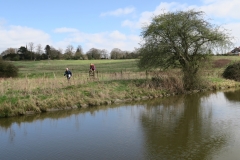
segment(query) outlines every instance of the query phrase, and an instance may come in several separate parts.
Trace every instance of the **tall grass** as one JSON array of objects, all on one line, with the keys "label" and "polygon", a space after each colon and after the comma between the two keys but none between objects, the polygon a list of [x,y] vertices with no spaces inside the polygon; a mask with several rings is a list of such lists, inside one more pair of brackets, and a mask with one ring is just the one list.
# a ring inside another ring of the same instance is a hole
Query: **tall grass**
[{"label": "tall grass", "polygon": [[117,72],[113,73],[99,73],[95,74],[95,77],[89,77],[88,73],[81,73],[73,74],[73,75],[69,81],[62,75],[56,75],[51,78],[52,77],[44,77],[46,76],[35,78],[30,78],[26,75],[25,78],[14,78],[4,79],[0,80],[0,96],[7,94],[14,91],[15,92],[20,92],[24,93],[25,92],[30,93],[41,89],[45,89],[50,90],[64,88],[70,85],[78,86],[79,85],[88,83],[92,81],[104,81],[121,80],[142,79],[146,79],[146,75],[145,72]]}]

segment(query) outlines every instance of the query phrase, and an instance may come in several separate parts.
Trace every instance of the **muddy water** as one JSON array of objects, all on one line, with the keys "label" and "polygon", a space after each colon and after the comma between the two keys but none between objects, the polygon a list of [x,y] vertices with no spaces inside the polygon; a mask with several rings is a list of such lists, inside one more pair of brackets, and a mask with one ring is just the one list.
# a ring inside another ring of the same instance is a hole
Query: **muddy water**
[{"label": "muddy water", "polygon": [[103,106],[94,108],[66,111],[53,112],[37,115],[0,119],[0,159],[3,160],[51,160],[74,160],[78,159],[85,160],[113,160],[133,159],[140,160],[150,159],[171,160],[181,159],[198,160],[210,159],[213,160],[237,160],[240,156],[240,90],[199,93],[191,95],[177,96],[132,103],[126,104],[107,106]]}]

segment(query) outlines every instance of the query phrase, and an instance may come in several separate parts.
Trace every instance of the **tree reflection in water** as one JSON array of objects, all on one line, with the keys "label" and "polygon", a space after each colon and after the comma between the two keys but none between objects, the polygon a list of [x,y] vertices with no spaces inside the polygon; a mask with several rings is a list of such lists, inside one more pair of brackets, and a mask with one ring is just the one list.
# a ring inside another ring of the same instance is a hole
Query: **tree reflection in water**
[{"label": "tree reflection in water", "polygon": [[240,102],[240,90],[231,90],[233,91],[224,92],[225,97],[230,101],[233,102]]},{"label": "tree reflection in water", "polygon": [[[126,107],[126,113],[132,112],[130,118],[123,121],[130,124],[129,120],[134,115],[133,119],[138,121],[132,124],[140,124],[140,129],[139,126],[129,127],[130,134],[123,132],[118,134],[124,137],[132,136],[139,137],[138,143],[132,142],[128,143],[132,146],[128,148],[129,153],[138,154],[137,157],[144,157],[144,159],[159,159],[163,160],[180,159],[186,160],[187,159],[196,160],[211,159],[224,147],[228,146],[229,140],[232,132],[230,130],[232,126],[228,127],[228,122],[224,121],[233,119],[221,119],[219,123],[215,116],[215,112],[217,107],[213,106],[214,100],[209,100],[210,95],[214,95],[214,93],[198,93],[193,95],[177,96],[151,100],[143,102],[137,102],[141,107],[133,107],[134,106],[136,102]],[[74,117],[76,128],[77,131],[81,121],[77,118],[90,114],[93,115],[107,111],[111,108],[118,110],[119,109],[123,114],[122,105],[112,105],[110,106],[105,106],[75,110],[52,112],[37,115],[7,118],[0,120],[0,131],[9,134],[9,140],[11,144],[19,141],[18,137],[21,137],[22,132],[15,132],[16,125],[24,128],[25,123],[30,123],[39,122],[41,127],[41,122],[47,120],[51,123],[51,120],[55,124],[59,120]],[[116,151],[120,148],[126,148],[126,143],[122,143],[110,148]],[[113,135],[103,132],[103,139],[107,134],[107,138]],[[29,130],[27,130],[22,133],[28,134]],[[112,116],[105,116],[111,120]],[[88,139],[88,134],[86,134],[84,138]],[[89,125],[91,126],[87,121],[85,127]],[[226,125],[221,126],[222,121]],[[139,144],[139,148],[133,144]],[[109,148],[109,144],[103,147]],[[110,153],[115,155],[118,153],[112,152]],[[118,155],[122,155],[122,151],[120,151]],[[76,137],[81,137],[78,133]],[[88,145],[92,144],[91,140]],[[126,129],[124,125],[122,129]],[[131,131],[131,127],[135,129]],[[92,131],[100,131],[96,129]],[[118,113],[113,110],[113,113]],[[98,152],[94,153],[97,156]],[[138,156],[140,152],[142,155]],[[223,96],[221,98],[225,100]],[[134,108],[137,110],[131,110]],[[141,148],[140,151],[137,149]],[[68,131],[66,133],[68,136]],[[104,142],[103,144],[108,144]],[[12,147],[10,151],[12,152]],[[96,149],[97,152],[99,148]],[[79,152],[77,152],[78,157]]]},{"label": "tree reflection in water", "polygon": [[202,101],[207,96],[201,93],[199,94],[180,96],[176,96],[172,98],[161,99],[158,101],[149,102],[146,106],[146,110],[143,111],[141,115],[141,121],[143,128],[143,132],[145,137],[146,159],[182,159],[201,160],[210,158],[215,153],[225,145],[227,141],[227,134],[220,130],[218,126],[213,125],[212,120],[212,106],[203,106]]}]

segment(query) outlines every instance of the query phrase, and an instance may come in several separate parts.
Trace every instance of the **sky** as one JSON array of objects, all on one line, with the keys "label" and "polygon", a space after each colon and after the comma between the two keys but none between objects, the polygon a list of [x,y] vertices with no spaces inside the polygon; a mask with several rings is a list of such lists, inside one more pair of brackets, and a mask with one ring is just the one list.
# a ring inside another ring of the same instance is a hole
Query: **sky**
[{"label": "sky", "polygon": [[211,23],[225,28],[230,35],[234,37],[234,47],[240,47],[240,14],[239,10],[240,2],[239,0],[165,0],[162,1],[158,0],[89,0],[51,0],[47,1],[39,0],[0,0],[0,53],[9,48],[19,48],[33,42],[35,47],[40,44],[44,50],[46,45],[49,45],[64,52],[69,45],[72,45],[75,49],[80,45],[85,53],[92,48],[104,49],[110,52],[113,48],[118,48],[124,51],[134,51],[142,41],[141,36],[142,27],[150,23],[153,16],[168,12],[181,11],[192,9],[205,12],[206,18]]}]

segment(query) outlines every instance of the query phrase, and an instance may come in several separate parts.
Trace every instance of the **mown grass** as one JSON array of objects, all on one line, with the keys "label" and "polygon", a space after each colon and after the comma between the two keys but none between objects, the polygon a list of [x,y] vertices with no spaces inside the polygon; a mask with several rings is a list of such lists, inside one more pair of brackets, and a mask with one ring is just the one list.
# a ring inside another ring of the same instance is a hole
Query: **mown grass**
[{"label": "mown grass", "polygon": [[96,66],[98,72],[103,73],[111,73],[124,71],[126,71],[136,72],[140,70],[136,67],[137,60],[47,60],[43,61],[26,61],[24,62],[20,61],[12,62],[13,64],[19,68],[19,74],[21,78],[26,77],[30,78],[47,77],[51,78],[56,77],[60,77],[64,74],[65,68],[69,68],[73,73],[81,74],[85,74],[88,73],[89,65],[90,63],[94,63]]},{"label": "mown grass", "polygon": [[[30,111],[37,113],[48,111],[52,109],[62,109],[77,108],[107,104],[113,103],[117,101],[126,100],[136,100],[155,97],[159,97],[171,94],[175,94],[179,92],[183,92],[181,76],[180,70],[176,69],[175,70],[161,71],[157,70],[149,72],[139,70],[137,66],[137,60],[52,60],[46,61],[29,61],[25,62],[21,61],[12,63],[19,67],[20,77],[18,78],[10,78],[0,80],[0,117],[5,117],[26,114]],[[224,79],[220,76],[226,66],[226,62],[232,62],[240,60],[240,57],[236,56],[214,56],[211,62],[212,66],[203,68],[201,74],[208,84],[207,89],[215,89],[239,86],[239,82]],[[89,64],[94,63],[98,71],[95,78],[90,78],[88,74]],[[67,80],[63,75],[66,67],[70,68],[73,72],[73,76],[69,82]],[[217,67],[213,66],[218,63]]]}]

